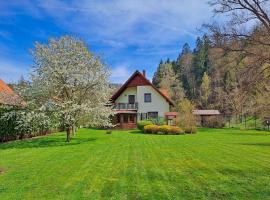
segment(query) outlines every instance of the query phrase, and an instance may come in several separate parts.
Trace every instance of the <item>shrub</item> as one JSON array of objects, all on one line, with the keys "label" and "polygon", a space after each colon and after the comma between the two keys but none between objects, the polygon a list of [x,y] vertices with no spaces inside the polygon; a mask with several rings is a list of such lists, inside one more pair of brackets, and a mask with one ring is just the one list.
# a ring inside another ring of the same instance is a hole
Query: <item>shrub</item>
[{"label": "shrub", "polygon": [[203,126],[205,127],[214,128],[223,128],[225,126],[225,122],[223,118],[219,117],[211,116],[206,118],[205,119]]},{"label": "shrub", "polygon": [[198,132],[197,131],[197,130],[196,126],[185,126],[187,127],[183,127],[183,129],[185,132],[186,133],[190,133],[190,134]]},{"label": "shrub", "polygon": [[143,131],[145,126],[148,125],[153,125],[153,122],[145,120],[141,120],[143,121],[139,121],[137,124],[137,128],[142,131]]},{"label": "shrub", "polygon": [[196,119],[194,113],[193,115],[193,111],[195,108],[192,102],[185,98],[180,103],[178,108],[179,114],[179,115],[176,120],[176,124],[180,127],[187,127],[185,128],[189,131],[188,132],[192,130],[192,129],[196,129]]},{"label": "shrub", "polygon": [[155,125],[146,125],[144,128],[144,132],[147,133],[157,134],[159,130],[159,126]]},{"label": "shrub", "polygon": [[112,134],[112,130],[106,130],[106,134]]},{"label": "shrub", "polygon": [[173,134],[178,135],[183,133],[184,131],[179,127],[175,126],[171,126],[170,129],[170,134]]},{"label": "shrub", "polygon": [[171,126],[167,125],[163,125],[159,127],[159,132],[161,132],[163,134],[168,134],[171,130]]},{"label": "shrub", "polygon": [[159,117],[155,119],[151,119],[152,123],[159,126],[164,125],[166,125],[166,121],[165,118],[161,117]]}]

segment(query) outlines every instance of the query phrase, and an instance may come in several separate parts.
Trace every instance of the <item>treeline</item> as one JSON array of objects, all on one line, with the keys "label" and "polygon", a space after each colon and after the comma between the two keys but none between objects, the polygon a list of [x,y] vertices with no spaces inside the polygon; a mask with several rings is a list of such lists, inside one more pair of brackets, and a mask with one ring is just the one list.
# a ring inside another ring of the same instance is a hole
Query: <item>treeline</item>
[{"label": "treeline", "polygon": [[[239,45],[237,46],[247,45],[244,39],[241,41],[237,39],[231,40],[222,37],[217,39],[214,34],[205,35],[197,38],[195,48],[191,49],[188,43],[185,43],[177,59],[171,61],[168,59],[165,61],[161,60],[153,77],[153,84],[159,88],[166,88],[175,104],[177,105],[174,109],[178,109],[179,103],[185,98],[193,102],[198,109],[217,109],[227,116],[253,116],[263,118],[269,114],[269,98],[270,90],[269,77],[270,71],[268,66],[262,62],[258,69],[265,68],[264,72],[260,77],[259,81],[255,80],[253,76],[258,75],[257,71],[250,72],[248,66],[252,65],[253,60],[251,56],[243,54],[243,51],[228,51],[224,46]],[[257,45],[256,48],[261,48],[270,55],[270,48]],[[255,28],[254,34],[261,30]]]}]

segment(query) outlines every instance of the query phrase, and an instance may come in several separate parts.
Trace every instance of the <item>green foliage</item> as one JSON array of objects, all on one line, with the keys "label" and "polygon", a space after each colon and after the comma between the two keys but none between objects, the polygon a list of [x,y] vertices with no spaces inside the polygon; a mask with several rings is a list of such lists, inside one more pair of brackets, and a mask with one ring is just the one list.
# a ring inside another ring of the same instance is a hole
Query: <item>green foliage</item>
[{"label": "green foliage", "polygon": [[153,77],[153,83],[157,88],[164,89],[167,91],[173,102],[177,105],[184,97],[185,96],[183,86],[182,88],[182,83],[177,77],[177,76],[174,71],[173,67],[173,63],[172,63],[168,61],[164,63],[161,63],[158,67],[158,68]]},{"label": "green foliage", "polygon": [[149,125],[153,125],[153,122],[148,120],[142,120],[137,123],[137,127],[138,129],[143,131],[144,130],[144,126]]},{"label": "green foliage", "polygon": [[112,134],[112,130],[106,130],[106,134]]},{"label": "green foliage", "polygon": [[55,125],[52,120],[54,118],[48,116],[42,112],[40,113],[36,113],[26,108],[8,107],[4,107],[0,109],[0,142],[3,142],[11,140],[22,139],[26,137],[30,137],[34,136],[43,135],[50,132],[51,129],[55,128]]}]

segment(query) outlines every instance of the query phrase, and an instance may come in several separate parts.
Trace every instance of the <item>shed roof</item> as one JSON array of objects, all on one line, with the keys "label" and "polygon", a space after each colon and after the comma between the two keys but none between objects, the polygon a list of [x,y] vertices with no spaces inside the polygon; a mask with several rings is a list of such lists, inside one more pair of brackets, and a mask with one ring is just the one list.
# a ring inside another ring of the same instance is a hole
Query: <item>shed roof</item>
[{"label": "shed roof", "polygon": [[220,114],[219,110],[194,110],[193,113],[195,115],[220,115],[221,113]]}]

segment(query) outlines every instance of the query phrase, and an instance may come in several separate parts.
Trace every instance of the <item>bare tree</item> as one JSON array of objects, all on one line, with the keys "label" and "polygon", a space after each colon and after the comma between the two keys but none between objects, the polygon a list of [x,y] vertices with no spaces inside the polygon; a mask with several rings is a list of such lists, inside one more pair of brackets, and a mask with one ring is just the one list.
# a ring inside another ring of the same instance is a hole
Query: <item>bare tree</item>
[{"label": "bare tree", "polygon": [[212,42],[216,48],[223,48],[223,56],[220,58],[228,57],[227,62],[223,63],[223,67],[229,70],[237,70],[237,76],[238,83],[235,92],[236,92],[237,102],[244,104],[248,101],[253,102],[259,93],[268,92],[267,88],[270,83],[270,0],[212,0],[208,3],[213,7],[213,11],[215,15],[225,15],[225,23],[216,23],[205,25],[210,31]]}]

